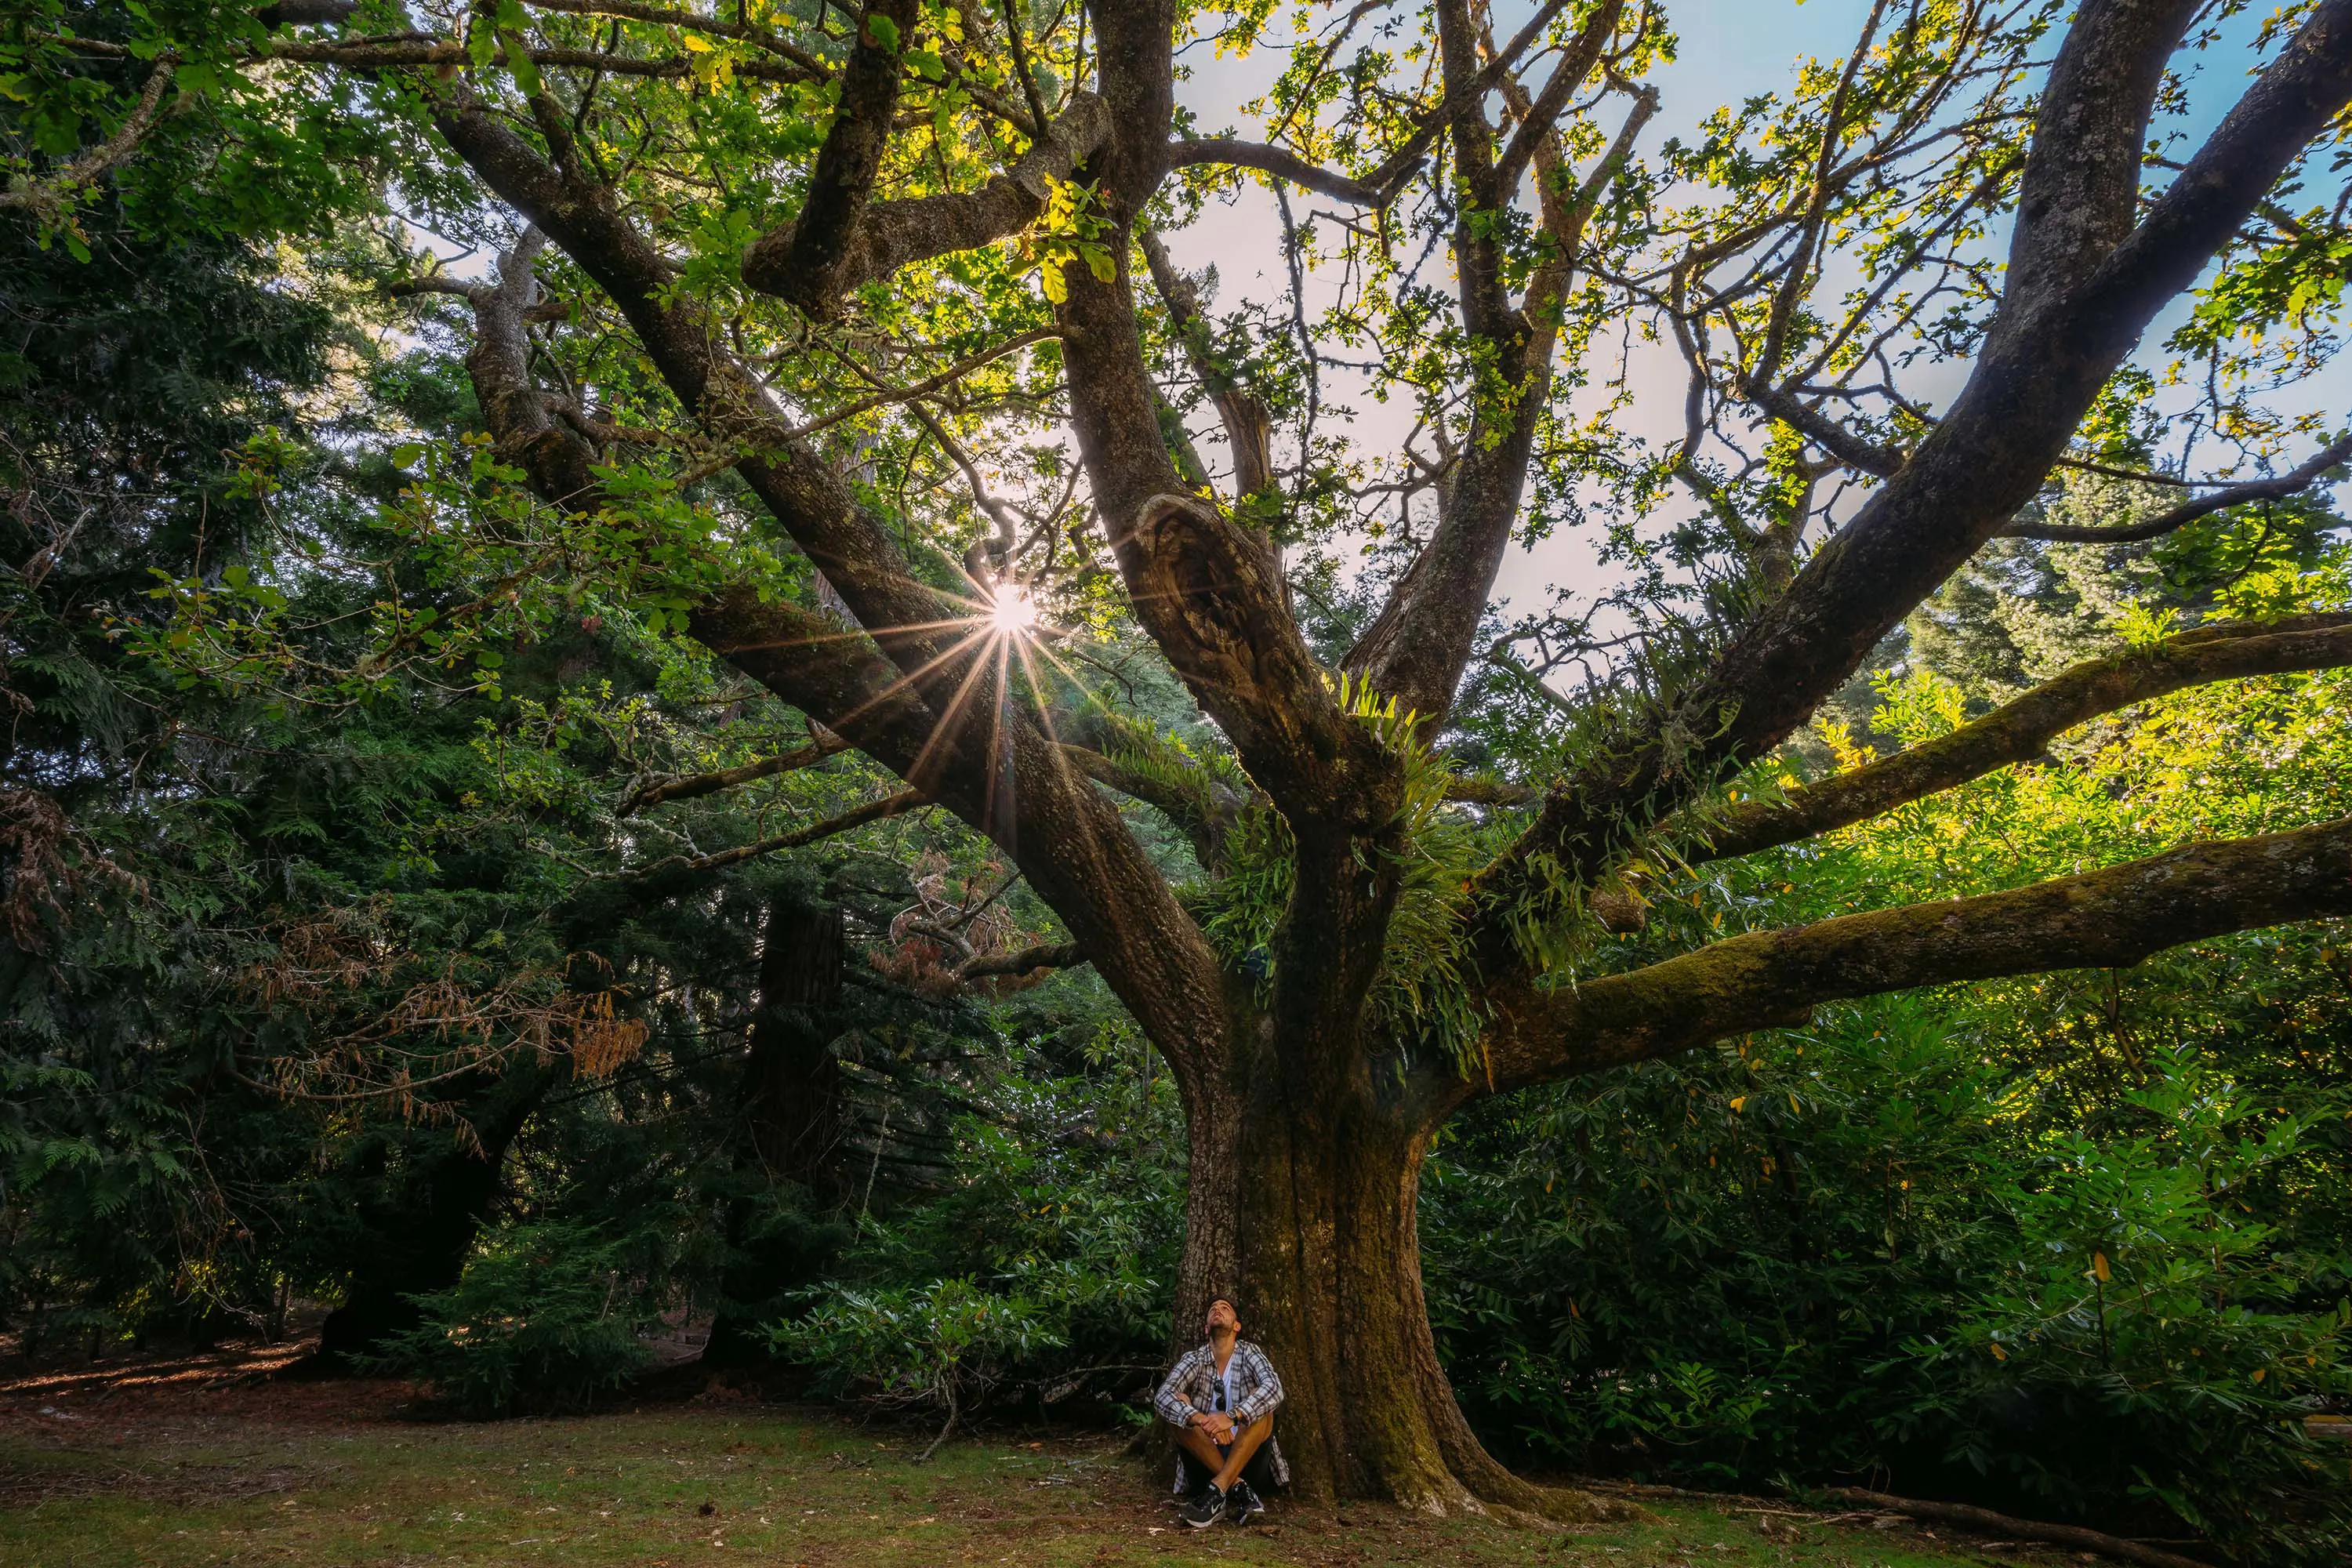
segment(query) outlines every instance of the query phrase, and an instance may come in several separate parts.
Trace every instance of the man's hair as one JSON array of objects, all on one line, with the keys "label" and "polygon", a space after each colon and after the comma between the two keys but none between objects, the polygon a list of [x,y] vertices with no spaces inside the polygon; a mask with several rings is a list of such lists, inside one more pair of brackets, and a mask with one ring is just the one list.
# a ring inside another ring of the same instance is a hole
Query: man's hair
[{"label": "man's hair", "polygon": [[1230,1307],[1237,1320],[1241,1315],[1238,1301],[1233,1295],[1222,1292],[1212,1294],[1204,1305],[1203,1311],[1219,1301],[1223,1301]]}]

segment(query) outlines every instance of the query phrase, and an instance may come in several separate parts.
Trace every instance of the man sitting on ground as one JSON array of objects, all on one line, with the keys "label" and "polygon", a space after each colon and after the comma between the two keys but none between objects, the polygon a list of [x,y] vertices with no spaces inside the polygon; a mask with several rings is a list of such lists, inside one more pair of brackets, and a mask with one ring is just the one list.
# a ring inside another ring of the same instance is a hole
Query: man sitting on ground
[{"label": "man sitting on ground", "polygon": [[1273,1415],[1284,1400],[1283,1385],[1261,1347],[1239,1339],[1239,1312],[1229,1297],[1218,1296],[1208,1303],[1205,1325],[1207,1343],[1181,1356],[1160,1386],[1153,1403],[1158,1415],[1178,1429],[1179,1458],[1175,1491],[1190,1499],[1181,1515],[1188,1525],[1203,1529],[1229,1513],[1236,1524],[1247,1524],[1264,1507],[1260,1493],[1287,1485],[1287,1468],[1273,1438]]}]

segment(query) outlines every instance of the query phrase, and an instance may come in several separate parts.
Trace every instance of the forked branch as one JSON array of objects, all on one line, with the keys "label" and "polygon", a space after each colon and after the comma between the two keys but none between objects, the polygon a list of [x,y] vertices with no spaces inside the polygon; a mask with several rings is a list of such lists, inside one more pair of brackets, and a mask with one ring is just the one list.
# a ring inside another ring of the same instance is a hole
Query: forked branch
[{"label": "forked branch", "polygon": [[[2126,231],[2136,185],[2124,190],[2119,221],[2111,186],[2136,170],[2157,79],[2189,5],[2170,0],[2141,16],[2129,6],[2087,8],[2063,48],[2037,124],[2008,289],[1967,386],[1907,460],[1720,655],[1708,673],[1603,753],[1606,759],[1556,786],[1527,836],[1479,880],[1476,948],[1489,974],[1515,967],[1510,930],[1517,911],[1552,879],[1589,887],[1622,851],[1628,837],[1770,748],[1808,720],[1889,630],[2032,498],[2103,387],[2157,312],[2179,295],[2352,97],[2352,0],[2323,0],[2137,226]],[[2090,127],[2069,119],[2078,98],[2107,92],[2111,100]],[[2123,89],[2098,79],[2109,55],[2131,66]],[[2072,191],[2098,210],[2070,216],[2047,210]]]}]

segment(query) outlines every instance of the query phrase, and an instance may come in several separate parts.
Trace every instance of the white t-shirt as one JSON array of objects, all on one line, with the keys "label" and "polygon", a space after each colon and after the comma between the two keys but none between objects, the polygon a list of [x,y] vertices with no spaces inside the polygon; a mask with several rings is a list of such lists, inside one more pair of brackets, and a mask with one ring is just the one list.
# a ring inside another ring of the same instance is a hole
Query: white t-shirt
[{"label": "white t-shirt", "polygon": [[1232,1384],[1234,1365],[1234,1360],[1230,1357],[1220,1373],[1220,1386],[1219,1407],[1221,1412],[1231,1413],[1234,1407],[1235,1401]]}]

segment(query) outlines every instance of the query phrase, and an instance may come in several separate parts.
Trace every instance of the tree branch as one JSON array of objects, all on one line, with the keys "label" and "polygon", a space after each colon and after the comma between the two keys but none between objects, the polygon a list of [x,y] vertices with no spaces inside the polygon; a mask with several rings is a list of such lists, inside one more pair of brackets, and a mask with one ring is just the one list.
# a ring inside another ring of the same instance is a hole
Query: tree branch
[{"label": "tree branch", "polygon": [[1542,89],[1530,98],[1519,93],[1522,101],[1512,106],[1518,123],[1496,165],[1497,188],[1507,193],[1513,189],[1540,147],[1551,140],[1559,116],[1576,90],[1591,72],[1622,16],[1623,0],[1610,0],[1596,8],[1574,40],[1570,42]]},{"label": "tree branch", "polygon": [[855,44],[839,79],[836,111],[812,170],[805,202],[782,251],[764,261],[775,292],[814,318],[826,313],[842,289],[840,274],[866,210],[888,139],[901,80],[899,53],[910,43],[918,0],[868,0]]},{"label": "tree branch", "polygon": [[1768,416],[1790,426],[1840,462],[1861,472],[1879,478],[1891,477],[1906,461],[1903,452],[1871,442],[1803,400],[1790,389],[1773,387],[1759,378],[1751,378],[1740,389],[1748,401]]},{"label": "tree branch", "polygon": [[483,282],[469,282],[457,278],[439,275],[427,275],[412,279],[395,280],[384,285],[383,291],[387,299],[404,299],[434,294],[448,295],[478,304],[489,292],[493,285]]},{"label": "tree branch", "polygon": [[100,174],[130,156],[160,117],[162,101],[178,63],[177,55],[166,54],[158,58],[132,110],[111,136],[72,160],[50,178],[0,191],[0,210],[24,208],[46,215],[59,211],[77,188],[89,184]]},{"label": "tree branch", "polygon": [[1065,742],[1062,752],[1079,771],[1108,788],[1158,809],[1187,835],[1203,868],[1214,871],[1223,865],[1224,839],[1244,803],[1200,772],[1192,781],[1199,787],[1188,790],[1172,782],[1123,765],[1104,752]]},{"label": "tree branch", "polygon": [[800,847],[877,821],[901,815],[932,803],[919,790],[903,789],[802,828],[712,854],[697,857],[674,857],[635,869],[614,874],[613,879],[638,884],[705,874],[766,854]]},{"label": "tree branch", "polygon": [[955,382],[994,361],[1039,342],[1057,337],[1056,330],[1049,327],[1024,331],[985,349],[931,376],[903,387],[890,387],[854,401],[838,409],[792,429],[793,437],[804,437],[879,406],[913,402]]},{"label": "tree branch", "polygon": [[808,767],[849,749],[849,742],[838,735],[826,731],[810,743],[787,752],[725,769],[694,774],[667,776],[635,785],[615,808],[614,816],[625,818],[671,801],[699,798],[761,779]]},{"label": "tree branch", "polygon": [[2184,689],[2229,679],[2352,665],[2352,615],[2328,615],[2277,623],[2232,623],[2202,626],[2148,647],[2128,649],[2078,665],[2002,707],[1930,742],[1794,792],[1780,801],[1746,803],[1725,813],[1705,837],[1684,852],[1689,860],[1732,858],[1843,827],[2041,754],[2051,740],[2092,718]]},{"label": "tree branch", "polygon": [[[430,67],[459,71],[471,64],[463,45],[455,39],[417,35],[384,41],[265,42],[253,58],[361,71]],[[520,52],[536,65],[547,68],[572,68],[640,79],[684,80],[694,73],[691,53],[657,57],[622,55],[593,49],[541,46],[524,47]],[[788,85],[826,79],[829,73],[787,61],[736,60],[730,68],[738,79]]]},{"label": "tree branch", "polygon": [[1224,137],[1182,139],[1171,143],[1168,160],[1171,168],[1211,164],[1253,169],[1353,205],[1376,209],[1387,206],[1401,191],[1412,165],[1377,186],[1346,174],[1315,165],[1283,147]]},{"label": "tree branch", "polygon": [[[1654,89],[1638,93],[1621,131],[1572,201],[1567,188],[1571,172],[1553,123],[1567,95],[1589,74],[1622,12],[1612,0],[1596,8],[1546,89],[1559,103],[1539,104],[1507,74],[1501,79],[1506,102],[1522,123],[1513,147],[1537,164],[1540,223],[1549,252],[1530,279],[1521,308],[1509,308],[1502,254],[1483,206],[1508,204],[1518,176],[1508,152],[1489,175],[1493,136],[1475,102],[1454,121],[1459,208],[1454,238],[1464,323],[1486,345],[1501,395],[1482,394],[1428,542],[1391,590],[1380,614],[1342,663],[1436,727],[1445,718],[1476,642],[1476,628],[1508,546],[1525,489],[1536,431],[1548,403],[1559,304],[1571,277],[1585,222],[1658,104]],[[1438,8],[1449,81],[1471,75],[1466,7],[1456,1]]]},{"label": "tree branch", "polygon": [[2249,839],[2192,845],[2150,858],[2010,891],[1842,917],[1795,929],[1741,935],[1631,973],[1601,976],[1546,993],[1522,993],[1488,1035],[1493,1079],[1460,1084],[1454,1100],[1663,1056],[1732,1035],[1801,1023],[1821,1004],[1929,985],[2074,968],[2126,967],[2163,950],[2247,929],[2352,913],[2352,818]]},{"label": "tree branch", "polygon": [[821,58],[793,44],[769,29],[750,23],[732,22],[672,7],[636,3],[633,0],[523,0],[532,9],[585,16],[614,17],[660,26],[675,26],[753,44],[793,62],[805,73],[803,79],[824,80],[833,75],[833,68]]},{"label": "tree branch", "polygon": [[808,217],[782,226],[751,242],[741,261],[746,285],[792,301],[815,319],[830,318],[841,295],[920,260],[977,248],[1024,229],[1042,213],[1055,182],[1066,181],[1109,135],[1109,114],[1101,98],[1081,91],[1005,174],[992,179],[977,191],[916,197],[867,205],[837,238],[838,255],[817,291],[793,268],[799,229]]},{"label": "tree branch", "polygon": [[1037,944],[1013,952],[977,956],[963,963],[955,972],[957,978],[967,982],[985,977],[1003,975],[1024,975],[1041,968],[1068,968],[1090,962],[1076,943]]},{"label": "tree branch", "polygon": [[1271,415],[1263,399],[1242,387],[1236,377],[1217,360],[1195,284],[1176,267],[1155,228],[1140,226],[1137,235],[1152,278],[1191,367],[1219,412],[1234,467],[1234,489],[1238,498],[1253,495],[1272,482]]},{"label": "tree branch", "polygon": [[[1111,956],[1104,978],[1150,1032],[1190,1094],[1204,1093],[1231,1047],[1222,1029],[1223,981],[1214,953],[1111,805],[1085,784],[1029,711],[1007,705],[1000,725],[957,721],[994,707],[1002,689],[983,667],[984,644],[959,633],[961,608],[910,575],[889,531],[862,508],[837,473],[789,429],[750,372],[726,353],[700,308],[671,290],[672,270],[620,211],[610,192],[557,169],[457,83],[431,101],[435,128],[484,183],[545,228],[614,301],[672,394],[721,442],[738,443],[746,454],[735,465],[754,494],[841,595],[866,631],[738,587],[711,595],[688,610],[692,635],[750,677],[842,734],[1003,848],[1090,953]],[[945,699],[934,714],[923,691]]]},{"label": "tree branch", "polygon": [[[1892,627],[2032,498],[2093,402],[2155,314],[2183,289],[2352,94],[2352,0],[2324,0],[2132,233],[2098,261],[2084,230],[2062,220],[2034,265],[2044,287],[2006,294],[1969,383],[1920,447],[1694,683],[1551,793],[1528,834],[1477,880],[1475,947],[1486,973],[1503,973],[1520,963],[1511,932],[1528,905],[1561,884],[1591,886],[1638,828],[1666,815],[1802,724]],[[2136,170],[2146,113],[2127,123],[2100,123]],[[2073,135],[2063,96],[2046,100],[2036,140]],[[2128,100],[2145,77],[2150,98],[2163,60],[2103,88]],[[2063,189],[2103,179],[2112,146],[2083,148],[2094,169]],[[2118,6],[2085,12],[2075,26],[2111,25]],[[2158,10],[2187,16],[2189,0],[2164,0]],[[2102,59],[2105,44],[2082,46]]]},{"label": "tree branch", "polygon": [[2328,471],[2352,458],[2352,434],[2329,445],[2303,464],[2281,476],[2226,486],[2203,496],[2179,503],[2139,523],[2107,527],[2014,522],[2000,531],[1999,537],[2066,542],[2113,543],[2137,542],[2163,536],[2217,511],[2258,501],[2281,500],[2306,489]]}]

